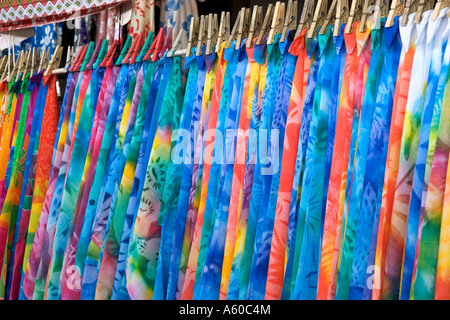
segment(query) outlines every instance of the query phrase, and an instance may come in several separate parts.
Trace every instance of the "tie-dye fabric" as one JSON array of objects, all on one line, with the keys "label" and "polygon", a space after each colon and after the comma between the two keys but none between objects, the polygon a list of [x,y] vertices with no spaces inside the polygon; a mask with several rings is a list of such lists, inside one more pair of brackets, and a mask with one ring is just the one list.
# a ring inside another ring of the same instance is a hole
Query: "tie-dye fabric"
[{"label": "tie-dye fabric", "polygon": [[[427,44],[427,39],[430,35],[427,31],[429,19],[425,17],[417,27],[417,31],[416,50],[412,70],[408,97],[408,101],[405,113],[404,127],[402,137],[402,145],[400,153],[399,165],[394,202],[393,201],[389,241],[387,246],[385,267],[381,266],[382,273],[386,273],[382,277],[381,281],[382,289],[381,293],[383,298],[392,299],[398,298],[399,292],[401,267],[407,229],[407,220],[412,191],[414,175],[414,169],[416,161],[420,136],[425,93],[431,60],[431,48]],[[425,124],[425,130],[429,130],[429,126]],[[420,91],[416,88],[424,88]],[[425,13],[429,16],[430,12]],[[429,121],[425,119],[425,123]]]},{"label": "tie-dye fabric", "polygon": [[[192,118],[189,127],[189,136],[184,146],[187,150],[186,157],[184,163],[182,181],[181,181],[179,198],[176,215],[176,224],[174,229],[174,233],[172,246],[167,293],[167,299],[180,299],[181,294],[184,282],[184,278],[188,260],[191,238],[191,218],[188,212],[189,208],[193,209],[191,206],[191,195],[195,190],[195,186],[198,169],[198,162],[192,161],[198,156],[195,154],[199,122],[201,115],[201,108],[206,77],[207,70],[203,55],[196,57],[194,53],[190,58],[186,60],[187,65],[198,73],[195,89],[192,87],[194,98],[192,109]],[[227,69],[231,68],[229,60],[227,63]]]},{"label": "tie-dye fabric", "polygon": [[167,168],[174,143],[171,138],[173,130],[178,128],[182,106],[182,97],[181,70],[179,58],[165,58],[172,61],[173,65],[167,85],[169,90],[166,89],[159,114],[158,127],[156,132],[145,180],[138,212],[130,244],[127,271],[127,287],[131,297],[141,299],[152,298],[155,281],[161,232],[161,228],[158,224],[158,216],[166,180]]},{"label": "tie-dye fabric", "polygon": [[[31,92],[29,102],[29,116],[31,121],[27,122],[29,137],[29,143],[24,170],[24,176],[19,204],[17,221],[14,234],[13,247],[11,254],[11,262],[8,270],[7,287],[7,298],[9,293],[9,299],[18,299],[23,263],[23,259],[25,244],[26,229],[28,225],[31,201],[34,182],[38,140],[36,137],[41,127],[37,128],[41,123],[41,111],[37,104],[40,87],[41,75],[37,76],[31,76],[28,85],[27,90]],[[62,110],[66,104],[73,73],[68,75],[68,79],[65,96],[63,102]],[[60,116],[64,115],[62,111]]]},{"label": "tie-dye fabric", "polygon": [[82,177],[85,181],[85,186],[83,192],[79,192],[76,208],[80,214],[78,218],[73,232],[72,241],[67,245],[65,255],[65,264],[62,270],[65,270],[63,284],[61,299],[75,299],[80,289],[81,282],[77,275],[75,264],[75,259],[82,228],[84,223],[87,204],[92,187],[99,158],[103,137],[105,132],[106,124],[115,85],[120,67],[113,67],[106,70],[98,99],[96,114],[94,119],[93,128],[93,132],[96,127],[96,133],[91,135],[88,153],[91,157],[88,173],[86,175],[86,167]]},{"label": "tie-dye fabric", "polygon": [[[426,300],[435,298],[436,276],[438,261],[438,256],[440,248],[439,242],[441,229],[442,213],[444,209],[444,193],[446,185],[446,179],[449,154],[450,149],[449,132],[448,91],[447,84],[449,80],[449,76],[448,69],[444,68],[440,71],[447,72],[443,96],[441,114],[429,182],[425,208],[421,225],[420,235],[418,237],[419,248],[417,259],[417,270],[415,271],[414,292],[412,292],[414,300]],[[440,34],[445,34],[448,38],[448,29],[445,33],[440,27],[450,28],[447,25],[448,20],[444,14],[444,19],[439,19],[435,21],[429,20],[429,26],[436,22],[436,37],[439,39]],[[434,75],[435,70],[431,68],[430,72]],[[442,292],[441,288],[438,292]]]}]

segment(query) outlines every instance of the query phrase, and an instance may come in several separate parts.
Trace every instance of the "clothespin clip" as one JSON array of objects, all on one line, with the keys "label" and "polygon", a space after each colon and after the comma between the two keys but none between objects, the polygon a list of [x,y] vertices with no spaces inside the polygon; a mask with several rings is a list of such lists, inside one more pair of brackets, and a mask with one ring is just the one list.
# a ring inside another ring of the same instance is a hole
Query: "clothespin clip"
[{"label": "clothespin clip", "polygon": [[0,60],[0,82],[2,82],[4,78],[4,73],[6,68],[7,60],[7,55],[3,56]]},{"label": "clothespin clip", "polygon": [[359,27],[359,32],[362,33],[366,31],[366,23],[369,17],[370,11],[368,10],[372,10],[374,7],[376,12],[377,8],[375,8],[376,2],[375,0],[365,0],[361,17],[361,19]]},{"label": "clothespin clip", "polygon": [[4,78],[6,77],[6,81],[8,82],[12,81],[10,80],[12,76],[12,72],[14,68],[15,63],[14,62],[14,53],[13,51],[10,55],[8,52],[8,59],[6,68]]},{"label": "clothespin clip", "polygon": [[256,33],[256,30],[260,30],[263,23],[263,7],[261,6],[255,5],[253,8],[251,20],[246,45],[247,48],[251,48],[253,44],[253,39]]},{"label": "clothespin clip", "polygon": [[297,29],[295,37],[299,36],[303,30],[309,28],[312,22],[314,15],[314,1],[312,0],[305,0],[303,5],[302,12],[299,24],[297,28]]},{"label": "clothespin clip", "polygon": [[235,50],[239,49],[243,39],[247,37],[248,37],[248,33],[250,25],[250,9],[248,8],[242,8],[243,15],[242,13],[238,29],[236,39]]},{"label": "clothespin clip", "polygon": [[71,65],[68,70],[70,72],[74,71],[75,66],[78,62],[83,50],[83,48],[81,47],[79,47],[77,52],[76,52],[75,56],[72,60]]},{"label": "clothespin clip", "polygon": [[136,62],[142,62],[145,56],[153,43],[154,33],[153,31],[150,31],[144,44],[136,60]]},{"label": "clothespin clip", "polygon": [[341,26],[344,21],[348,20],[349,12],[348,0],[337,0],[336,12],[333,35],[335,37],[339,37],[340,33]]},{"label": "clothespin clip", "polygon": [[99,66],[102,67],[111,67],[113,66],[113,62],[114,54],[118,45],[119,45],[119,41],[118,40],[114,40],[107,53],[102,61]]},{"label": "clothespin clip", "polygon": [[[435,21],[439,16],[440,13],[442,9],[450,7],[450,0],[437,0],[436,4],[431,15],[431,20]],[[450,10],[448,10],[448,13],[450,13]]]},{"label": "clothespin clip", "polygon": [[31,75],[33,75],[38,71],[40,59],[40,50],[36,48],[32,48],[34,49],[33,54],[33,60],[32,64]]},{"label": "clothespin clip", "polygon": [[156,56],[155,55],[152,57],[157,59],[160,57],[160,53],[164,53],[169,51],[172,47],[173,33],[173,29],[168,27],[167,34],[165,37],[164,43],[163,44],[160,50]]},{"label": "clothespin clip", "polygon": [[17,59],[11,72],[9,73],[8,78],[8,82],[11,82],[14,77],[16,74],[18,70],[23,52],[24,51],[20,51],[17,57]]},{"label": "clothespin clip", "polygon": [[85,56],[81,66],[80,69],[81,71],[85,71],[88,63],[89,63],[91,59],[94,52],[95,48],[94,42],[91,41],[88,46],[88,48]]},{"label": "clothespin clip", "polygon": [[33,60],[33,51],[31,48],[28,52],[27,61],[26,67],[25,68],[24,75],[28,74],[31,70],[31,68]]},{"label": "clothespin clip", "polygon": [[272,21],[271,29],[270,29],[268,37],[267,44],[271,45],[274,41],[274,36],[277,34],[282,32],[282,30],[284,23],[285,7],[285,3],[280,3],[279,1],[275,3],[274,15]]},{"label": "clothespin clip", "polygon": [[130,58],[129,63],[135,63],[137,58],[141,51],[144,44],[144,38],[143,33],[141,33],[138,38],[135,46]]},{"label": "clothespin clip", "polygon": [[218,38],[218,18],[217,14],[209,14],[208,22],[207,39],[206,43],[205,54],[208,55],[212,54],[213,50],[213,46],[218,46],[217,40]]},{"label": "clothespin clip", "polygon": [[409,14],[413,12],[417,12],[418,7],[419,3],[419,0],[405,0],[405,3],[402,17],[401,18],[401,25],[403,26],[407,25],[409,16]]},{"label": "clothespin clip", "polygon": [[417,9],[416,14],[414,18],[414,23],[416,24],[420,23],[422,19],[423,13],[425,10],[429,10],[433,9],[433,2],[428,0],[420,0]]},{"label": "clothespin clip", "polygon": [[20,80],[21,79],[23,78],[25,69],[27,64],[27,53],[26,51],[22,51],[22,53],[20,61],[18,61],[19,66],[18,67],[17,74],[16,78]]},{"label": "clothespin clip", "polygon": [[85,57],[89,47],[89,45],[85,45],[82,49],[80,56],[79,56],[78,60],[74,66],[73,71],[80,71],[81,65],[83,64],[84,60]]},{"label": "clothespin clip", "polygon": [[227,40],[225,48],[231,48],[231,46],[233,42],[236,38],[237,30],[238,32],[239,23],[241,18],[242,10],[240,10],[237,17],[233,27],[229,36]]},{"label": "clothespin clip", "polygon": [[289,31],[294,30],[297,24],[297,14],[298,2],[296,1],[289,0],[288,3],[284,25],[283,27],[280,41],[285,43],[287,35]]},{"label": "clothespin clip", "polygon": [[134,54],[136,46],[138,45],[138,43],[142,37],[142,34],[138,34],[140,35],[134,38],[133,38],[131,46],[127,52],[121,63],[124,64],[130,63],[129,62],[129,61],[132,55]]},{"label": "clothespin clip", "polygon": [[71,65],[73,57],[73,48],[72,46],[68,46],[67,51],[66,58],[66,62],[64,67],[67,71]]},{"label": "clothespin clip", "polygon": [[[376,0],[375,4],[371,7],[375,9],[374,10],[372,16],[369,18],[370,22],[370,28],[373,30],[377,28],[382,17],[387,17],[388,15],[388,9],[387,0]],[[370,10],[370,7],[367,9]]]},{"label": "clothespin clip", "polygon": [[196,56],[200,56],[202,53],[202,46],[206,44],[208,29],[207,31],[208,20],[209,20],[207,16],[202,15],[200,18],[199,34],[198,37],[196,52]]},{"label": "clothespin clip", "polygon": [[99,40],[95,46],[94,45],[94,50],[89,60],[89,61],[85,67],[92,71],[94,63],[96,62],[97,58],[102,46],[102,40]]},{"label": "clothespin clip", "polygon": [[307,33],[307,37],[309,38],[313,38],[315,34],[316,30],[316,27],[321,25],[326,17],[327,13],[327,2],[324,0],[319,0],[317,4],[316,8],[311,25]]},{"label": "clothespin clip", "polygon": [[388,28],[393,26],[394,22],[394,18],[402,13],[405,7],[405,0],[392,0],[390,9],[384,26]]},{"label": "clothespin clip", "polygon": [[230,14],[231,13],[222,11],[221,16],[220,24],[218,32],[217,40],[217,44],[215,48],[215,52],[217,53],[220,51],[220,47],[223,41],[224,43],[228,38],[230,34]]},{"label": "clothespin clip", "polygon": [[104,39],[102,45],[102,46],[95,62],[93,65],[93,69],[97,69],[101,63],[104,59],[108,51],[109,41],[106,39]]},{"label": "clothespin clip", "polygon": [[144,61],[148,60],[151,56],[151,61],[156,61],[165,41],[165,36],[163,27],[162,29],[161,27],[154,41],[153,42],[144,58]]},{"label": "clothespin clip", "polygon": [[[257,45],[261,45],[265,36],[269,36],[268,35],[270,31],[270,28],[272,24],[272,19],[274,15],[274,8],[273,4],[269,4],[263,21],[257,37],[256,43]],[[258,30],[257,28],[256,31]]]},{"label": "clothespin clip", "polygon": [[62,53],[63,49],[62,47],[58,45],[56,48],[52,58],[49,65],[46,69],[44,76],[49,76],[52,74],[52,70],[58,68],[60,64],[61,60]]},{"label": "clothespin clip", "polygon": [[116,61],[115,65],[119,66],[122,65],[122,62],[127,54],[132,44],[132,37],[130,36],[128,36],[126,41],[125,44],[124,44],[120,54]]},{"label": "clothespin clip", "polygon": [[3,81],[8,81],[9,75],[9,71],[12,66],[13,62],[12,55],[9,54],[5,56],[4,68],[3,73],[0,73],[0,80]]},{"label": "clothespin clip", "polygon": [[353,0],[346,27],[345,28],[344,32],[347,34],[351,33],[353,30],[353,23],[356,21],[361,21],[361,18],[363,10],[363,5],[362,0]]},{"label": "clothespin clip", "polygon": [[337,4],[337,0],[333,0],[330,7],[327,15],[324,20],[319,32],[319,34],[325,34],[327,31],[328,27],[330,24],[333,18],[333,16],[335,17],[336,8]]},{"label": "clothespin clip", "polygon": [[190,26],[188,39],[188,43],[186,53],[186,57],[190,57],[192,53],[192,49],[194,45],[194,40],[195,42],[197,38],[198,40],[199,31],[200,19],[197,17],[192,17],[190,22]]},{"label": "clothespin clip", "polygon": [[182,43],[182,41],[183,29],[180,29],[176,38],[172,46],[171,50],[168,51],[167,56],[168,57],[173,57],[175,52],[179,49]]}]

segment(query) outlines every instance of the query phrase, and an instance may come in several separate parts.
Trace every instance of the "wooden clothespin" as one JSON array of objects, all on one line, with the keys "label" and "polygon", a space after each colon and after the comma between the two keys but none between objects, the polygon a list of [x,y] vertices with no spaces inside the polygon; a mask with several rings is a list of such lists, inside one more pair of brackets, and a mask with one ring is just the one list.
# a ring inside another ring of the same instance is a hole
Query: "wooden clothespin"
[{"label": "wooden clothespin", "polygon": [[349,14],[349,9],[348,0],[337,0],[336,10],[336,14],[335,18],[333,36],[337,37],[338,36],[340,35],[341,24],[348,20]]},{"label": "wooden clothespin", "polygon": [[282,31],[280,40],[281,42],[285,42],[289,31],[290,31],[294,30],[297,24],[297,14],[298,2],[296,1],[289,0],[284,21],[284,25]]},{"label": "wooden clothespin", "polygon": [[0,60],[0,82],[3,81],[7,62],[7,55],[3,56]]},{"label": "wooden clothespin", "polygon": [[231,48],[233,42],[236,38],[237,33],[239,25],[239,23],[241,18],[242,10],[240,10],[237,17],[233,27],[227,40],[225,48],[226,46],[227,50],[229,48]]},{"label": "wooden clothespin", "polygon": [[[431,20],[435,21],[438,18],[440,13],[442,9],[450,7],[450,0],[437,0],[436,4],[431,15]],[[450,11],[450,10],[448,11],[449,13]]]},{"label": "wooden clothespin", "polygon": [[14,52],[10,53],[8,53],[7,63],[6,66],[5,73],[3,77],[4,80],[6,77],[6,81],[9,82],[11,77],[12,72],[14,68],[15,63],[14,58]]},{"label": "wooden clothespin", "polygon": [[388,28],[393,26],[394,22],[394,18],[402,14],[405,7],[405,0],[392,0],[390,9],[384,26]]},{"label": "wooden clothespin", "polygon": [[27,62],[25,69],[24,74],[25,75],[31,71],[32,64],[33,60],[33,50],[31,49],[28,51]]},{"label": "wooden clothespin", "polygon": [[68,46],[67,51],[66,58],[66,62],[64,67],[67,71],[71,65],[73,57],[73,48],[72,46]]},{"label": "wooden clothespin", "polygon": [[333,0],[330,7],[328,12],[322,24],[320,29],[319,34],[325,34],[327,31],[328,27],[336,15],[335,15],[337,3],[337,0]]},{"label": "wooden clothespin", "polygon": [[285,7],[285,3],[280,3],[278,0],[275,5],[274,14],[273,16],[271,28],[268,37],[267,44],[271,45],[274,41],[274,36],[277,34],[281,33],[284,25]]},{"label": "wooden clothespin", "polygon": [[182,42],[183,29],[180,29],[178,34],[173,44],[171,49],[168,51],[167,56],[168,57],[173,57],[176,50],[180,49]]},{"label": "wooden clothespin", "polygon": [[20,51],[17,57],[17,59],[15,63],[14,62],[14,66],[11,71],[8,75],[8,79],[7,77],[8,82],[11,82],[12,80],[15,76],[18,70],[19,65],[22,58],[23,51]]},{"label": "wooden clothespin", "polygon": [[212,54],[213,50],[213,47],[219,45],[217,44],[218,32],[218,18],[217,14],[209,14],[208,22],[207,35],[207,39],[206,43],[205,54],[208,55]]},{"label": "wooden clothespin", "polygon": [[353,23],[356,21],[361,21],[361,18],[363,9],[363,5],[362,0],[353,0],[349,15],[349,16],[346,27],[344,32],[348,34],[352,32],[353,30]]},{"label": "wooden clothespin", "polygon": [[194,46],[195,41],[198,39],[199,32],[200,18],[196,17],[192,17],[191,20],[189,32],[187,49],[186,50],[186,57],[190,57],[192,53],[192,49]]},{"label": "wooden clothespin", "polygon": [[0,74],[0,80],[3,81],[7,81],[8,79],[10,69],[13,67],[13,62],[12,55],[9,54],[5,56],[4,68],[3,73]]},{"label": "wooden clothespin", "polygon": [[50,48],[47,48],[43,61],[42,70],[46,70],[48,68],[50,60]]},{"label": "wooden clothespin", "polygon": [[370,27],[372,30],[377,28],[378,26],[379,28],[379,22],[383,17],[387,17],[389,12],[388,9],[388,5],[387,0],[376,0],[374,12],[372,16],[370,18],[370,23],[371,27]]},{"label": "wooden clothespin", "polygon": [[237,50],[240,46],[242,42],[242,40],[248,37],[248,33],[250,25],[250,15],[251,13],[249,8],[242,8],[243,13],[241,16],[240,23],[238,29],[236,38],[236,42],[235,49]]},{"label": "wooden clothespin", "polygon": [[307,37],[311,39],[312,38],[314,37],[316,31],[316,27],[322,25],[327,15],[327,1],[323,0],[318,0],[311,25],[307,33]]},{"label": "wooden clothespin", "polygon": [[18,67],[17,72],[16,79],[20,79],[19,80],[23,78],[24,74],[23,74],[26,67],[27,61],[27,51],[22,51],[21,59],[19,60],[18,61]]},{"label": "wooden clothespin", "polygon": [[55,50],[52,58],[49,65],[46,69],[44,76],[50,76],[52,72],[52,70],[58,68],[60,64],[61,60],[62,53],[63,49],[62,47],[58,45]]},{"label": "wooden clothespin", "polygon": [[257,30],[260,30],[263,22],[263,7],[261,6],[255,5],[253,8],[252,15],[249,28],[247,40],[246,45],[247,48],[251,48],[253,44],[253,39]]},{"label": "wooden clothespin", "polygon": [[371,10],[376,7],[376,0],[365,0],[364,3],[362,12],[361,17],[359,28],[358,32],[362,33],[366,31],[366,23],[369,17],[370,11]]},{"label": "wooden clothespin", "polygon": [[220,26],[219,27],[217,40],[217,44],[215,48],[215,52],[217,53],[221,50],[220,49],[221,44],[227,40],[230,34],[230,13],[228,12],[225,13],[224,10],[221,14]]},{"label": "wooden clothespin", "polygon": [[196,56],[200,56],[202,53],[202,48],[206,43],[208,31],[208,16],[201,15],[200,19],[199,32],[197,41]]},{"label": "wooden clothespin", "polygon": [[314,14],[314,1],[312,0],[305,0],[303,5],[302,12],[300,19],[299,25],[298,25],[295,37],[298,37],[304,29],[306,29],[310,27]]},{"label": "wooden clothespin", "polygon": [[31,75],[33,75],[38,71],[40,59],[40,50],[36,48],[32,48],[34,49],[33,55],[33,59],[31,71],[30,70]]},{"label": "wooden clothespin", "polygon": [[[273,4],[269,4],[268,8],[267,8],[265,16],[260,29],[259,30],[256,42],[257,46],[258,45],[262,44],[264,36],[268,36],[272,22],[274,8]],[[256,28],[254,32],[258,31]]]},{"label": "wooden clothespin", "polygon": [[418,7],[419,3],[419,0],[405,0],[405,3],[402,17],[401,18],[401,25],[403,26],[407,25],[409,17],[409,15],[413,12],[417,12]]},{"label": "wooden clothespin", "polygon": [[416,14],[414,18],[414,23],[417,24],[421,22],[423,14],[426,10],[430,10],[433,9],[433,2],[429,0],[420,0],[417,9]]}]

